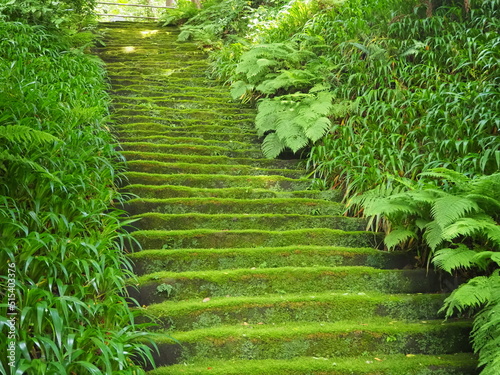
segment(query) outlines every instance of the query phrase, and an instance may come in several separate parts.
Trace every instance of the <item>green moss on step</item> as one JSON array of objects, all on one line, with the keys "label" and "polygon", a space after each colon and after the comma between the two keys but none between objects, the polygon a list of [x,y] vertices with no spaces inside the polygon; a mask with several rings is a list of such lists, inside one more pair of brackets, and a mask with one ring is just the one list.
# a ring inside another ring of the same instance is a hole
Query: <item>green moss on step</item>
[{"label": "green moss on step", "polygon": [[305,229],[282,231],[247,230],[217,230],[205,229],[174,231],[148,230],[133,232],[133,236],[141,245],[143,249],[171,249],[194,248],[243,248],[291,246],[307,245],[330,246],[359,247],[373,247],[381,243],[382,235],[369,232],[358,231],[354,232],[322,228]]},{"label": "green moss on step", "polygon": [[[212,197],[223,198],[246,199],[253,199],[276,198],[282,199],[287,198],[301,198],[327,200],[337,202],[341,200],[341,193],[335,190],[321,191],[312,190],[290,191],[277,191],[268,189],[240,187],[230,188],[193,188],[185,186],[165,185],[150,185],[137,184],[133,185],[129,185],[123,188],[123,192],[130,192],[142,198],[154,198],[199,197]],[[362,230],[364,226],[357,229],[348,229],[351,230]]]},{"label": "green moss on step", "polygon": [[315,199],[295,198],[247,199],[213,198],[186,198],[146,199],[138,198],[129,201],[126,206],[129,213],[135,215],[150,212],[173,214],[191,213],[222,214],[236,213],[241,214],[264,214],[268,213],[283,214],[326,215],[339,215],[344,211],[344,206],[339,203]]},{"label": "green moss on step", "polygon": [[155,136],[157,137],[162,136],[182,138],[196,138],[205,140],[238,142],[250,144],[258,144],[258,137],[253,134],[231,133],[224,132],[220,133],[214,132],[210,132],[209,128],[207,132],[186,131],[182,131],[174,129],[168,130],[165,129],[161,130],[138,130],[114,131],[120,139],[135,138],[143,138]]},{"label": "green moss on step", "polygon": [[139,229],[162,230],[184,230],[201,228],[205,228],[223,230],[237,230],[250,229],[265,230],[272,228],[277,231],[311,228],[319,228],[340,229],[346,231],[360,231],[364,229],[366,220],[341,216],[304,215],[292,214],[221,214],[215,215],[194,213],[196,214],[169,214],[147,213],[136,216],[141,219],[134,224]]},{"label": "green moss on step", "polygon": [[319,246],[285,246],[285,247],[206,249],[158,250],[145,250],[128,255],[134,263],[134,272],[139,275],[165,271],[173,271],[177,272],[215,270],[263,268],[294,267],[304,267],[325,266],[329,267],[342,266],[369,266],[390,269],[411,266],[414,262],[411,254],[376,250],[372,248],[354,248]]},{"label": "green moss on step", "polygon": [[177,162],[169,163],[153,160],[134,160],[127,163],[129,170],[137,172],[159,174],[157,173],[174,174],[178,173],[185,174],[214,174],[221,175],[225,174],[230,175],[279,175],[291,178],[301,178],[304,174],[304,170],[282,169],[276,169],[262,168],[245,165],[204,164],[202,163],[187,163]]},{"label": "green moss on step", "polygon": [[424,323],[412,323],[392,321],[385,319],[371,320],[367,319],[359,322],[315,323],[292,323],[274,326],[258,325],[223,326],[214,328],[194,330],[187,332],[177,332],[173,335],[179,344],[174,343],[168,336],[156,339],[161,353],[168,351],[178,353],[171,363],[204,361],[208,358],[229,359],[235,358],[248,360],[273,359],[285,360],[300,357],[335,357],[374,356],[396,354],[424,354],[435,355],[471,351],[468,339],[470,324],[465,322],[444,324],[440,321],[428,321]]},{"label": "green moss on step", "polygon": [[392,295],[373,293],[325,293],[310,295],[280,295],[252,297],[211,298],[209,302],[195,301],[168,301],[163,303],[150,305],[146,309],[147,314],[153,317],[161,325],[157,328],[175,331],[186,331],[203,328],[211,328],[223,325],[239,325],[245,323],[251,325],[264,325],[283,324],[291,322],[332,322],[352,320],[362,321],[370,317],[387,317],[392,320],[415,321],[429,320],[443,318],[438,312],[446,295],[436,294],[402,295]]},{"label": "green moss on step", "polygon": [[224,147],[207,145],[185,144],[159,144],[144,142],[121,142],[120,147],[125,150],[140,152],[165,152],[171,154],[177,153],[183,155],[224,156],[233,156],[247,158],[255,157],[256,158],[261,158],[263,153],[259,150],[251,149],[229,149]]},{"label": "green moss on step", "polygon": [[325,291],[366,292],[375,291],[387,293],[412,293],[435,292],[438,287],[437,277],[432,273],[427,276],[425,270],[384,270],[367,267],[289,267],[258,269],[246,269],[215,271],[171,272],[160,272],[139,277],[139,290],[130,290],[131,296],[135,298],[143,305],[162,302],[166,300],[183,300],[195,298],[200,300],[206,297],[241,296],[251,296],[277,294],[320,293]]},{"label": "green moss on step", "polygon": [[259,145],[255,144],[232,141],[205,140],[197,138],[181,137],[153,136],[146,137],[141,137],[133,138],[135,137],[122,138],[119,140],[127,142],[144,142],[156,144],[162,144],[179,146],[180,144],[185,145],[205,146],[212,147],[219,147],[227,151],[240,150],[249,150],[255,152],[261,151]]},{"label": "green moss on step", "polygon": [[170,163],[176,162],[181,163],[195,163],[208,164],[231,165],[248,165],[257,168],[290,169],[297,169],[297,161],[293,160],[260,159],[244,158],[232,158],[227,156],[221,155],[208,156],[202,155],[164,154],[166,153],[143,152],[131,151],[125,151],[121,153],[128,160],[153,160]]},{"label": "green moss on step", "polygon": [[179,174],[172,175],[162,174],[153,174],[133,172],[126,172],[125,176],[131,184],[166,185],[164,184],[179,186],[179,185],[197,188],[209,188],[213,189],[234,187],[263,188],[278,192],[294,190],[303,190],[310,186],[310,179],[293,179],[280,176],[241,176],[219,175],[201,175]]},{"label": "green moss on step", "polygon": [[212,110],[188,109],[167,108],[165,107],[147,108],[137,107],[132,109],[128,108],[118,108],[114,110],[115,115],[132,117],[141,116],[168,117],[174,119],[189,119],[212,120],[249,120],[255,116],[251,113],[246,113],[242,110],[228,110],[220,112]]},{"label": "green moss on step", "polygon": [[294,359],[280,360],[244,360],[238,359],[222,360],[205,358],[199,362],[159,368],[148,373],[148,375],[176,375],[183,374],[188,375],[201,374],[224,375],[351,375],[471,375],[478,374],[476,358],[470,354],[432,356],[428,355],[418,355],[408,356],[401,354],[399,355],[367,355],[352,358],[340,357],[327,358],[323,357],[302,357]]}]

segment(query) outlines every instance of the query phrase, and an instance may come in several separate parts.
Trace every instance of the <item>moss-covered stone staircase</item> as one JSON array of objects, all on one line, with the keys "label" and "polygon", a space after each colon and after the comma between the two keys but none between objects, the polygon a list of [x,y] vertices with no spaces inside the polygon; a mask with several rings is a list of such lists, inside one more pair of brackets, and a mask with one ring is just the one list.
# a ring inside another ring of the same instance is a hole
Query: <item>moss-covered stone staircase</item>
[{"label": "moss-covered stone staircase", "polygon": [[206,55],[192,44],[176,42],[178,30],[144,23],[104,23],[100,29],[106,33],[106,46],[95,50],[106,63],[111,82],[117,133],[129,165],[127,191],[138,196],[128,202],[127,210],[139,220],[134,234],[143,249],[131,254],[139,279],[138,290],[130,292],[160,324],[156,339],[160,354],[155,355],[158,367],[150,375],[179,374],[421,374],[475,374],[474,363],[468,342],[469,323],[457,321],[443,323],[437,313],[444,297],[439,293],[439,283],[434,275],[412,267],[407,255],[376,250],[381,237],[363,230],[365,224],[358,219],[341,216],[343,209],[336,192],[307,190],[310,184],[295,160],[264,160],[253,127],[254,112],[230,100],[227,89],[205,79]]}]

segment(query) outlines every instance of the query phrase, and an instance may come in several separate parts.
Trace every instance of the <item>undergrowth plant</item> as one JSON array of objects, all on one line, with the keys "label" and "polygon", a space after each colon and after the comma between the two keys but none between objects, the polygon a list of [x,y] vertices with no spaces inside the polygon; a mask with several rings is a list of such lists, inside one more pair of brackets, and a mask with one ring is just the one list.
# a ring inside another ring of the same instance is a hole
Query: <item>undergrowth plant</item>
[{"label": "undergrowth plant", "polygon": [[130,309],[126,289],[133,281],[131,266],[124,253],[130,248],[131,237],[123,228],[130,223],[116,207],[124,200],[115,185],[123,168],[122,158],[114,149],[115,141],[107,128],[108,108],[104,71],[98,59],[86,54],[78,36],[71,37],[68,33],[51,31],[45,26],[9,21],[0,22],[0,163],[0,374],[143,374],[139,364],[152,360],[147,336],[135,322],[136,312]]},{"label": "undergrowth plant", "polygon": [[[319,139],[314,137],[301,143],[308,154],[306,165],[318,182],[318,186],[343,188],[347,199],[380,183],[391,183],[390,175],[413,179],[420,173],[431,168],[446,167],[468,174],[490,174],[500,167],[497,114],[500,110],[497,85],[498,78],[499,8],[498,0],[486,1],[403,2],[396,0],[350,0],[341,2],[319,0],[309,2],[293,1],[275,6],[272,10],[248,12],[248,24],[237,37],[224,36],[229,42],[213,54],[212,75],[232,84],[232,97],[247,102],[263,102],[257,110],[266,109],[270,106],[289,101],[290,94],[310,101],[309,90],[321,83],[332,98],[331,113],[324,115],[331,122]],[[282,142],[270,151],[268,140],[264,151],[268,157],[275,157],[286,148],[296,149],[296,142],[291,147]],[[289,131],[295,134],[296,124],[284,117],[282,124],[289,123]],[[348,108],[340,117],[334,106],[348,104]],[[314,127],[315,116],[311,116],[308,126]]]},{"label": "undergrowth plant", "polygon": [[428,263],[432,262],[440,269],[453,274],[460,274],[470,279],[447,297],[443,309],[447,317],[470,308],[479,309],[474,320],[472,335],[473,348],[479,355],[479,365],[484,367],[481,374],[493,375],[500,371],[500,351],[499,347],[500,327],[500,267],[500,173],[478,177],[473,179],[457,172],[445,169],[437,169],[421,174],[418,183],[408,184],[398,193],[390,192],[380,187],[368,192],[355,200],[362,207],[367,216],[378,216],[387,221],[385,243],[389,249],[402,248],[417,248],[422,261]]}]

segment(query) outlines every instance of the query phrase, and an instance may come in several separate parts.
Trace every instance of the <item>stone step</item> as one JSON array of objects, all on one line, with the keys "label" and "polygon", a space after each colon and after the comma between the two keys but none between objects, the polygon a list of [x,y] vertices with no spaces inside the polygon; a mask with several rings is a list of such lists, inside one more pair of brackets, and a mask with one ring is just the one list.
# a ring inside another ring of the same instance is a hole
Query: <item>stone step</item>
[{"label": "stone step", "polygon": [[227,151],[231,151],[238,150],[243,151],[260,152],[260,149],[258,145],[253,143],[233,141],[213,140],[208,140],[192,137],[179,137],[157,136],[145,136],[141,137],[117,137],[122,143],[150,143],[160,145],[180,146],[181,145],[203,146],[221,148]]},{"label": "stone step", "polygon": [[277,268],[282,267],[311,267],[320,266],[327,267],[350,266],[360,266],[377,267],[383,269],[407,268],[411,269],[416,260],[408,253],[390,252],[378,250],[371,248],[359,248],[324,246],[285,246],[281,247],[235,248],[213,249],[188,249],[144,250],[128,255],[134,263],[134,272],[139,275],[172,270],[180,272],[236,269],[240,268],[245,269]]},{"label": "stone step", "polygon": [[304,170],[290,169],[273,169],[254,167],[247,165],[232,165],[214,164],[192,163],[185,163],[179,162],[169,163],[152,160],[132,160],[127,163],[129,171],[156,174],[207,174],[244,175],[248,176],[277,175],[281,175],[290,178],[299,178],[303,177]]},{"label": "stone step", "polygon": [[122,151],[121,153],[128,161],[139,160],[153,160],[168,163],[172,163],[176,162],[183,163],[190,163],[230,165],[244,165],[253,166],[257,168],[284,169],[293,169],[298,167],[298,164],[296,160],[263,159],[242,158],[223,156],[183,155],[185,154],[172,154],[153,152]]},{"label": "stone step", "polygon": [[268,213],[277,214],[320,215],[341,215],[345,208],[343,204],[324,200],[301,198],[281,198],[245,199],[200,197],[188,198],[168,198],[164,199],[144,198],[130,199],[125,205],[126,209],[131,215],[135,215],[150,212],[165,214],[196,213],[213,214],[264,214]]},{"label": "stone step", "polygon": [[249,359],[240,359],[222,360],[207,358],[188,365],[183,364],[161,367],[149,372],[148,375],[176,375],[180,374],[189,375],[210,373],[212,375],[331,375],[421,375],[429,374],[450,375],[477,375],[480,371],[476,369],[477,359],[472,354],[462,353],[446,355],[402,354],[383,354],[371,353],[355,357],[321,357],[315,356],[276,360],[276,359],[261,360]]},{"label": "stone step", "polygon": [[243,248],[270,247],[310,245],[324,246],[324,245],[348,247],[378,247],[382,241],[382,236],[376,233],[361,231],[347,231],[324,228],[308,228],[285,231],[259,230],[246,229],[242,230],[224,230],[200,229],[169,231],[157,230],[143,230],[132,232],[133,236],[141,245],[142,249],[170,249],[193,248]]},{"label": "stone step", "polygon": [[303,294],[331,292],[354,293],[371,293],[369,292],[402,294],[413,293],[437,293],[439,288],[438,276],[431,272],[422,269],[402,270],[386,270],[359,266],[333,267],[315,266],[313,267],[287,267],[271,268],[177,272],[158,272],[141,276],[137,279],[137,286],[129,290],[130,296],[138,301],[141,306],[172,300],[177,301],[194,299],[200,301],[206,298],[224,297],[228,296],[236,297],[274,295]]},{"label": "stone step", "polygon": [[251,360],[274,359],[282,360],[303,357],[320,357],[324,358],[364,356],[377,357],[392,354],[437,355],[471,351],[468,339],[470,332],[470,322],[452,322],[432,321],[413,323],[394,321],[387,319],[364,319],[360,321],[346,321],[331,323],[308,322],[292,323],[271,326],[261,325],[253,325],[223,326],[214,328],[200,329],[187,332],[176,332],[173,337],[176,341],[169,335],[160,336],[155,340],[160,353],[157,357],[157,365],[166,365],[186,362],[191,363],[212,358],[229,360],[236,358]]},{"label": "stone step", "polygon": [[349,320],[362,321],[370,317],[381,317],[408,322],[414,322],[441,319],[443,315],[439,311],[447,294],[419,294],[415,295],[401,294],[383,294],[375,292],[366,293],[362,292],[352,293],[326,292],[328,293],[274,295],[251,297],[227,297],[211,298],[207,300],[169,301],[148,306],[147,312],[157,319],[159,330],[185,331],[229,325],[247,324],[252,325],[262,325],[285,324],[291,322],[335,322]]},{"label": "stone step", "polygon": [[238,187],[239,188],[256,188],[269,189],[276,192],[298,190],[306,190],[310,185],[310,180],[305,178],[301,179],[293,179],[280,176],[238,176],[216,175],[201,175],[179,174],[168,175],[164,174],[154,174],[134,172],[127,172],[123,174],[130,184],[163,185],[185,186],[195,188],[207,188],[212,189]]},{"label": "stone step", "polygon": [[166,86],[160,82],[151,82],[146,86],[136,82],[129,84],[123,84],[117,83],[108,91],[112,93],[123,91],[127,93],[135,94],[139,96],[148,96],[165,95],[165,93],[175,95],[183,94],[190,95],[204,95],[208,97],[223,97],[228,98],[230,96],[226,88],[215,85],[211,87],[189,87],[179,84],[170,84]]},{"label": "stone step", "polygon": [[195,109],[180,109],[164,107],[150,108],[120,108],[118,107],[112,112],[119,116],[126,116],[130,117],[143,116],[147,116],[170,117],[176,119],[192,119],[213,120],[241,120],[248,121],[254,119],[254,115],[247,111],[243,110],[229,109],[225,112],[218,112],[212,109],[207,110]]},{"label": "stone step", "polygon": [[169,117],[149,116],[144,115],[131,117],[127,116],[120,116],[115,114],[113,117],[117,127],[124,126],[130,126],[135,125],[139,126],[154,125],[196,129],[197,126],[225,126],[228,132],[237,131],[234,129],[240,129],[245,132],[250,131],[254,126],[254,119],[250,118],[245,120],[221,119],[177,119]]},{"label": "stone step", "polygon": [[204,140],[233,142],[237,142],[249,144],[258,144],[258,138],[255,134],[235,133],[226,133],[207,132],[185,131],[172,129],[174,130],[155,131],[153,130],[127,130],[121,131],[119,130],[115,132],[118,137],[122,139],[133,138],[135,139],[140,138],[161,137],[181,138],[185,139],[190,138],[196,138]]},{"label": "stone step", "polygon": [[185,155],[218,156],[222,156],[242,158],[262,158],[262,152],[259,150],[254,148],[250,149],[231,149],[226,147],[220,146],[193,144],[182,143],[174,144],[163,144],[147,142],[121,142],[118,147],[124,150],[138,152],[146,152],[161,153]]},{"label": "stone step", "polygon": [[190,103],[194,103],[205,106],[210,105],[215,105],[221,108],[225,107],[241,109],[242,107],[240,104],[236,103],[228,96],[215,97],[206,98],[208,97],[203,97],[198,93],[190,95],[185,93],[183,94],[167,94],[155,96],[126,96],[114,95],[114,105],[120,104],[135,105],[141,105],[148,104],[162,106],[171,106],[174,104],[185,106]]},{"label": "stone step", "polygon": [[114,96],[131,97],[164,97],[173,100],[180,98],[200,99],[203,95],[212,99],[223,99],[232,100],[226,90],[218,89],[215,87],[210,90],[197,90],[187,91],[188,88],[179,86],[173,87],[165,87],[162,85],[158,85],[151,87],[144,87],[140,85],[134,85],[124,86],[116,85],[113,89],[108,91]]},{"label": "stone step", "polygon": [[276,231],[290,230],[304,228],[318,228],[341,229],[347,231],[363,231],[366,227],[366,220],[341,216],[337,216],[286,214],[278,214],[274,213],[264,214],[207,214],[197,213],[175,214],[164,214],[147,212],[133,217],[141,219],[133,225],[139,229],[164,230],[187,230],[199,228],[207,228],[221,230],[240,230],[249,229],[266,230],[270,228]]}]

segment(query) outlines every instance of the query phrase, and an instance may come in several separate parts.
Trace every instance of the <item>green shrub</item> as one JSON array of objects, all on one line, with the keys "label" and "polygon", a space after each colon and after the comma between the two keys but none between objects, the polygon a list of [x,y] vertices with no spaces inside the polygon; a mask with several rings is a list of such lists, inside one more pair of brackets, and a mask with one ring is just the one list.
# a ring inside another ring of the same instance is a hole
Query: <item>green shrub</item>
[{"label": "green shrub", "polygon": [[414,245],[422,239],[420,255],[428,262],[432,261],[437,267],[452,274],[465,273],[470,279],[446,298],[443,309],[448,317],[452,316],[456,311],[461,312],[469,308],[480,308],[474,319],[472,336],[473,348],[479,355],[479,363],[483,368],[482,375],[497,374],[500,369],[500,352],[498,342],[500,335],[500,276],[499,272],[500,260],[500,173],[471,179],[461,174],[449,170],[439,169],[422,174],[420,185],[410,185],[405,191],[390,195],[381,187],[365,194],[357,200],[364,209],[366,215],[379,215],[388,221],[388,234],[385,238],[385,244],[390,249],[403,245]]},{"label": "green shrub", "polygon": [[[122,219],[122,211],[112,207],[123,201],[115,186],[122,170],[121,157],[113,148],[114,140],[106,125],[109,99],[105,91],[104,72],[99,61],[69,44],[67,35],[53,32],[42,26],[31,26],[18,22],[2,22],[0,27],[0,141],[3,145],[0,155],[0,280],[0,342],[9,344],[0,347],[0,373],[47,374],[91,374],[104,373],[139,374],[144,372],[133,361],[147,361],[151,358],[149,349],[142,340],[146,338],[134,321],[125,289],[133,279],[130,264],[123,253],[130,247],[131,238],[123,228],[129,221]],[[11,348],[16,356],[9,357]]]}]

